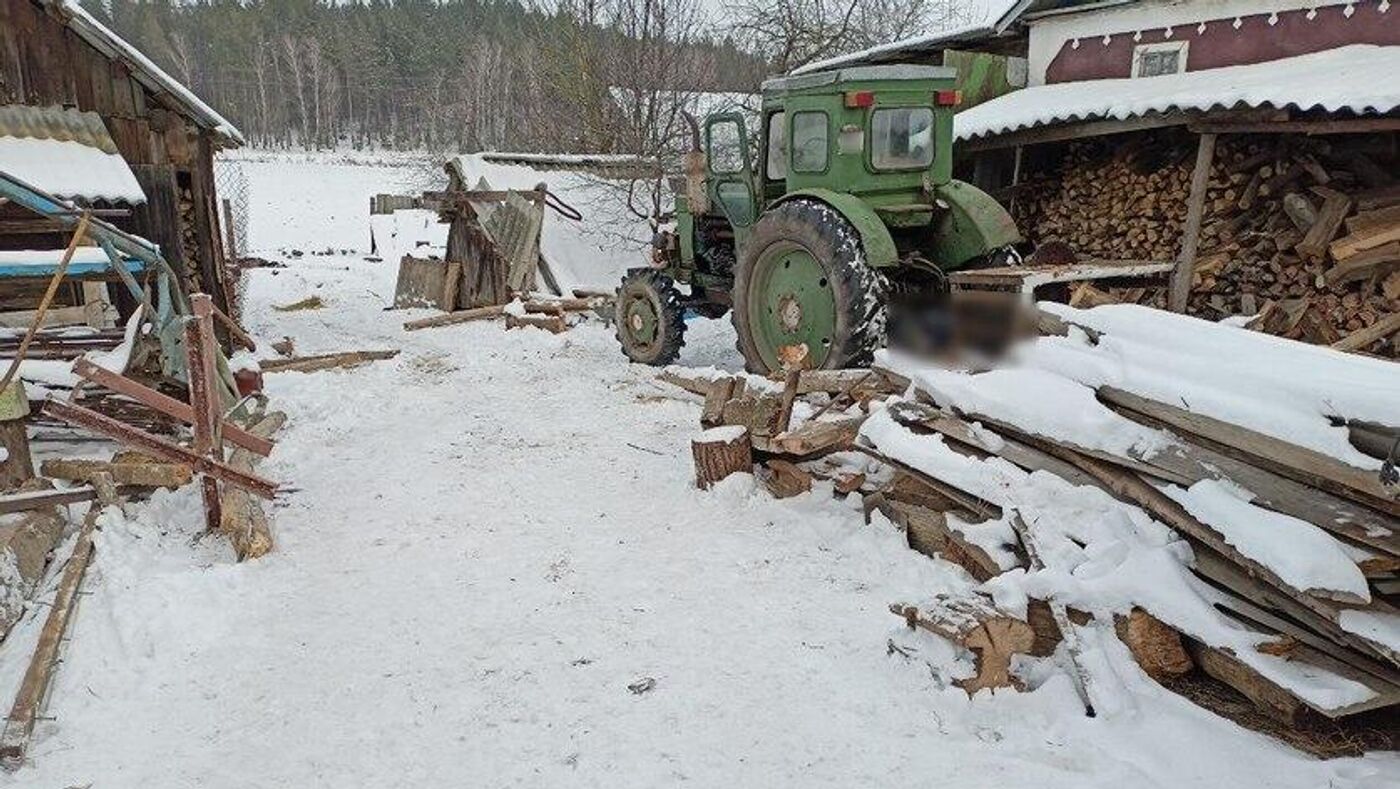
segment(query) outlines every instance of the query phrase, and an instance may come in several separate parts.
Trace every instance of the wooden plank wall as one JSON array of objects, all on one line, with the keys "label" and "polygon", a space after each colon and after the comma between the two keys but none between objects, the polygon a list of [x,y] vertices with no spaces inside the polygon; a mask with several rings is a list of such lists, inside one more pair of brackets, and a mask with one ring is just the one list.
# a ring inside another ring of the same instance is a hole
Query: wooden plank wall
[{"label": "wooden plank wall", "polygon": [[127,66],[100,53],[33,0],[0,0],[0,103],[67,106],[100,113],[119,151],[131,166],[151,202],[115,224],[160,244],[172,266],[182,267],[186,259],[177,192],[173,185],[182,174],[198,195],[191,216],[200,288],[213,295],[220,308],[228,310],[222,238],[213,177],[213,135],[133,79]]}]

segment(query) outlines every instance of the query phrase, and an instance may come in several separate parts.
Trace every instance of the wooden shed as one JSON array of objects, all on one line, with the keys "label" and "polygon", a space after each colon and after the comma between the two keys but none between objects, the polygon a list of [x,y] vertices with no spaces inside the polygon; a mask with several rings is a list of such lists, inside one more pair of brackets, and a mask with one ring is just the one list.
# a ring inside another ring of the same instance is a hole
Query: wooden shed
[{"label": "wooden shed", "polygon": [[[127,201],[126,215],[112,219],[116,226],[156,243],[180,275],[187,290],[211,293],[219,307],[228,311],[233,290],[226,264],[214,185],[213,157],[216,151],[244,144],[239,131],[190,91],[71,0],[0,0],[0,104],[73,110],[96,114],[139,184],[145,201]],[[29,219],[22,221],[0,216],[0,249],[61,249],[68,235]]]}]

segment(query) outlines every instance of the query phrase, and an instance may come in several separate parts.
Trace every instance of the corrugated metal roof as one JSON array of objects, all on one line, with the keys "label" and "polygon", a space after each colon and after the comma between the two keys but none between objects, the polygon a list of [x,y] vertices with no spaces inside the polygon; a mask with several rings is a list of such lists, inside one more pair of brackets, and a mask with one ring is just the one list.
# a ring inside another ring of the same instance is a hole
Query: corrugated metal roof
[{"label": "corrugated metal roof", "polygon": [[1400,73],[1400,46],[1354,45],[1267,62],[1152,77],[1091,80],[1036,86],[1012,92],[955,115],[955,139],[966,140],[1056,124],[1097,120],[1123,120],[1173,112],[1247,108],[1318,110],[1366,115],[1386,114],[1400,109],[1400,82],[1393,76]]},{"label": "corrugated metal roof", "polygon": [[37,139],[47,139],[77,142],[109,154],[119,154],[118,149],[98,113],[55,106],[39,107],[24,105],[0,105],[0,136]]},{"label": "corrugated metal roof", "polygon": [[99,114],[69,108],[20,105],[0,105],[0,170],[57,197],[93,201],[144,203],[146,199],[131,169],[118,150]]}]

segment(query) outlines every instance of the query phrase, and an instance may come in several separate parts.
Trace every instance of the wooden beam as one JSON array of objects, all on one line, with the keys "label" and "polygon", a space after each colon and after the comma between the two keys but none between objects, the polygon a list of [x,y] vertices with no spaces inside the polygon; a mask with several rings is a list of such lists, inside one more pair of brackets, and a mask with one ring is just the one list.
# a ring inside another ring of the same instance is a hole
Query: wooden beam
[{"label": "wooden beam", "polygon": [[272,499],[278,491],[277,483],[250,473],[240,471],[221,462],[215,461],[187,448],[141,431],[120,421],[83,407],[50,397],[44,403],[42,412],[52,417],[78,426],[172,462],[188,464],[195,473],[213,475],[221,481],[247,490],[265,499]]},{"label": "wooden beam", "polygon": [[1104,386],[1097,389],[1100,399],[1137,413],[1158,424],[1166,425],[1209,448],[1278,474],[1372,507],[1392,516],[1400,517],[1400,500],[1380,480],[1376,472],[1350,466],[1327,455],[1230,423],[1153,400],[1114,387]]},{"label": "wooden beam", "polygon": [[58,652],[74,611],[79,588],[94,551],[93,536],[98,517],[105,507],[115,503],[117,494],[109,476],[99,475],[92,483],[98,500],[90,508],[85,517],[72,553],[66,564],[39,639],[0,738],[0,763],[12,771],[21,766],[42,703],[58,660]]},{"label": "wooden beam", "polygon": [[1368,134],[1400,130],[1400,118],[1359,118],[1347,120],[1292,120],[1269,122],[1235,122],[1203,121],[1190,124],[1191,131],[1201,133],[1224,134],[1284,134],[1326,135],[1343,134]]},{"label": "wooden beam", "polygon": [[1200,236],[1205,201],[1214,154],[1216,135],[1212,133],[1200,134],[1189,195],[1187,216],[1183,226],[1181,246],[1170,281],[1168,303],[1169,309],[1176,312],[1185,312],[1189,297]]},{"label": "wooden beam", "polygon": [[[97,384],[188,424],[194,424],[194,410],[190,405],[103,368],[86,359],[79,359],[74,362],[74,371],[79,377]],[[269,455],[275,444],[270,440],[253,434],[224,419],[221,425],[222,435],[235,445],[264,456]]]},{"label": "wooden beam", "polygon": [[[215,360],[216,351],[213,330],[213,301],[207,294],[197,293],[190,296],[194,318],[186,323],[184,332],[190,400],[193,415],[194,451],[215,461],[223,461],[222,442],[218,439],[217,428],[221,420],[221,410],[218,393],[214,385],[216,373]],[[214,532],[219,528],[221,507],[218,479],[205,474],[201,479],[202,495],[207,531]]]}]

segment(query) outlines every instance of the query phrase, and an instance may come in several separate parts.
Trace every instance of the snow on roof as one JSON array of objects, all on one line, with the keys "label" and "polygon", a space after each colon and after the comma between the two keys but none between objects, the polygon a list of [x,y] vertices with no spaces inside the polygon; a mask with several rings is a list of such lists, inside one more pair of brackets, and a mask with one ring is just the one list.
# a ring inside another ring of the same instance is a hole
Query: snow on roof
[{"label": "snow on roof", "polygon": [[56,107],[33,107],[22,105],[0,106],[0,170],[55,196],[64,198],[137,204],[147,201],[129,165],[119,154],[100,117],[94,113]]},{"label": "snow on roof", "polygon": [[964,140],[1059,123],[1105,119],[1121,120],[1174,111],[1224,109],[1239,107],[1339,111],[1361,114],[1383,114],[1400,107],[1400,83],[1383,75],[1400,73],[1400,46],[1354,45],[1273,61],[1145,78],[1120,78],[1049,84],[1014,91],[955,115],[955,138]]},{"label": "snow on roof", "polygon": [[[984,9],[982,18],[959,27],[948,28],[877,45],[866,49],[806,64],[792,70],[789,74],[796,75],[846,66],[882,62],[900,62],[927,51],[939,49],[949,44],[983,40],[1000,36],[1013,24],[1029,12],[1087,4],[1081,0],[1014,0],[1009,4],[992,0],[994,7]],[[996,8],[1002,9],[998,14]]]},{"label": "snow on roof", "polygon": [[231,146],[244,145],[246,141],[238,129],[198,97],[187,87],[169,75],[136,48],[94,18],[74,0],[39,0],[54,9],[74,32],[105,55],[129,66],[133,77],[156,95],[169,95],[180,108],[200,125],[213,131]]}]

